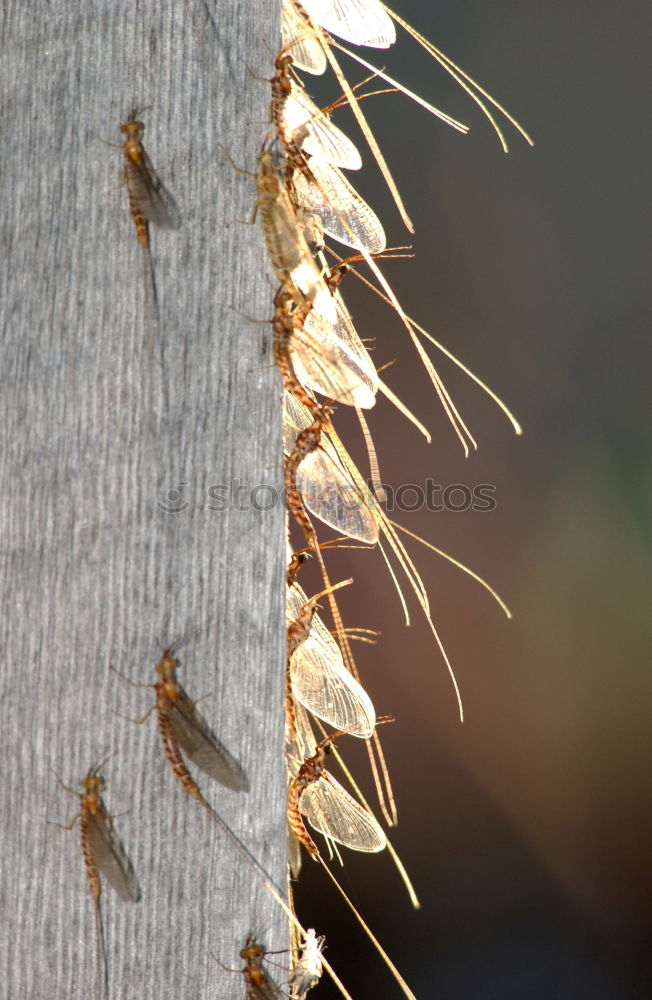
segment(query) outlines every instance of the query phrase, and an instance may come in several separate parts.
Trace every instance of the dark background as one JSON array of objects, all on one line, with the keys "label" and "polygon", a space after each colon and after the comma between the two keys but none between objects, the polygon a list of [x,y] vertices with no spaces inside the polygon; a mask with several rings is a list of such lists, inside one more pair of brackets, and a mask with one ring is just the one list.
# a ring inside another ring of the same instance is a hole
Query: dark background
[{"label": "dark background", "polygon": [[[399,513],[400,521],[486,576],[510,605],[515,618],[510,624],[482,589],[429,551],[410,545],[430,595],[434,616],[462,687],[467,721],[460,725],[448,675],[413,602],[413,625],[407,629],[380,555],[338,552],[328,559],[332,580],[353,574],[356,584],[341,597],[347,623],[383,629],[377,648],[356,647],[364,679],[378,711],[394,713],[398,721],[382,732],[400,815],[392,839],[415,881],[423,910],[413,912],[389,858],[345,852],[340,878],[419,997],[462,1000],[498,998],[637,998],[650,996],[649,923],[650,912],[649,681],[650,464],[649,377],[650,158],[649,67],[652,12],[647,2],[573,2],[569,0],[457,0],[453,3],[397,0],[396,8],[511,110],[536,139],[532,150],[507,126],[511,152],[505,157],[486,121],[464,93],[402,33],[394,49],[362,53],[472,128],[461,137],[397,94],[366,102],[365,108],[416,224],[415,260],[384,265],[404,307],[506,399],[525,427],[520,440],[488,398],[444,359],[439,370],[478,440],[479,451],[465,460],[402,328],[388,310],[348,283],[343,290],[362,337],[374,337],[377,363],[398,359],[386,379],[434,432],[431,447],[383,400],[369,416],[385,483],[494,484],[495,512]],[[357,998],[398,996],[395,986],[316,866],[306,860],[297,892],[301,920],[327,936],[329,958]],[[363,175],[351,178],[382,217],[391,243],[406,243],[406,235],[366,151]],[[340,406],[334,422],[362,463],[355,421]],[[305,78],[308,91],[325,102],[337,95],[332,79]],[[366,781],[365,758],[351,739],[340,748]],[[354,136],[347,111],[335,119]],[[363,73],[347,61],[351,81]],[[325,980],[319,996],[335,995]]]}]

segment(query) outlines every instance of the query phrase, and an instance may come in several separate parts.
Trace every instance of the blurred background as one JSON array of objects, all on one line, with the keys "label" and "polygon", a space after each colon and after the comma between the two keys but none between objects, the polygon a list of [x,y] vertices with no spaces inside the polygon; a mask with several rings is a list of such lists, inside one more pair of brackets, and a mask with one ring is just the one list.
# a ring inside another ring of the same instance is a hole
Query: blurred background
[{"label": "blurred background", "polygon": [[[413,878],[423,909],[415,914],[389,858],[345,851],[340,879],[420,999],[457,1000],[500,998],[639,998],[652,996],[650,969],[650,637],[650,280],[650,55],[652,8],[642,1],[575,3],[565,0],[395,0],[395,9],[472,75],[530,131],[537,145],[531,150],[507,124],[508,156],[474,103],[402,31],[394,49],[362,53],[472,129],[461,137],[398,94],[370,100],[364,106],[416,225],[414,261],[388,261],[384,269],[406,309],[506,400],[525,428],[521,439],[487,397],[450,363],[430,352],[480,447],[465,459],[406,334],[388,309],[348,278],[343,290],[361,336],[373,337],[377,364],[397,359],[385,378],[433,432],[431,446],[382,399],[369,417],[384,483],[494,486],[494,511],[398,512],[396,519],[486,577],[512,608],[512,623],[474,581],[414,542],[408,544],[429,592],[434,618],[461,684],[466,717],[461,725],[448,673],[413,600],[411,628],[404,627],[400,605],[379,555],[343,551],[329,556],[331,579],[354,575],[356,584],[341,595],[347,624],[382,629],[377,647],[355,646],[364,681],[379,713],[393,713],[398,721],[381,731],[400,815],[392,839]],[[356,998],[399,996],[397,988],[316,865],[306,859],[296,893],[302,922],[327,935],[327,954]],[[364,172],[352,180],[382,218],[391,244],[409,241],[367,151]],[[355,420],[340,407],[334,422],[363,469],[364,454]],[[365,755],[350,739],[339,747],[373,797]],[[308,91],[325,104],[338,94],[332,79],[305,78]],[[353,137],[356,129],[346,110],[334,119]],[[321,588],[308,569],[302,583],[309,593]],[[350,81],[365,73],[346,60]],[[336,995],[325,979],[318,996]]]}]

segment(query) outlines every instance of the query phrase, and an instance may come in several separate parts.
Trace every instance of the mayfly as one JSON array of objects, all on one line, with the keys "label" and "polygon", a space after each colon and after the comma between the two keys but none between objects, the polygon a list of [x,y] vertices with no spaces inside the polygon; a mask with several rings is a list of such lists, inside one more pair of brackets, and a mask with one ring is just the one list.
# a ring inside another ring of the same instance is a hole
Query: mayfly
[{"label": "mayfly", "polygon": [[320,980],[323,969],[323,961],[322,954],[325,944],[325,935],[317,936],[315,930],[311,928],[306,931],[301,947],[301,953],[294,964],[291,976],[291,990],[290,995],[293,1000],[304,1000],[307,994]]},{"label": "mayfly", "polygon": [[246,990],[246,1000],[278,1000],[281,991],[272,981],[263,967],[264,958],[267,953],[265,949],[256,939],[254,934],[250,933],[247,937],[244,947],[240,950],[240,957],[245,963],[244,968],[240,970],[232,969],[224,965],[220,960],[216,958],[217,963],[227,972],[241,972],[244,978]]},{"label": "mayfly", "polygon": [[259,156],[259,167],[257,177],[257,208],[260,214],[262,229],[269,257],[279,280],[283,282],[289,277],[317,311],[332,322],[336,322],[336,308],[331,294],[315,262],[302,230],[298,223],[296,213],[277,171],[272,153],[264,149]]},{"label": "mayfly", "polygon": [[[307,97],[299,98],[292,96],[303,92],[301,87],[293,86],[289,70],[292,57],[280,55],[276,61],[276,73],[272,80],[272,116],[286,155],[285,179],[292,203],[313,215],[319,216],[324,231],[346,245],[365,250],[369,253],[380,253],[386,246],[384,230],[377,216],[350,184],[336,164],[341,161],[347,166],[350,162],[355,169],[362,164],[354,145],[315,107],[317,114],[313,124],[307,125],[311,118],[312,104]],[[291,116],[294,109],[294,121],[287,122],[288,104]]]},{"label": "mayfly", "polygon": [[371,813],[359,805],[326,769],[326,760],[332,741],[345,733],[335,732],[316,745],[314,754],[303,761],[289,787],[288,794],[288,816],[291,829],[314,860],[321,860],[319,852],[304,824],[301,813],[305,815],[313,828],[328,838],[354,850],[371,853],[375,853],[385,849],[387,842],[385,834]]},{"label": "mayfly", "polygon": [[81,846],[90,892],[94,905],[98,978],[102,984],[101,995],[108,998],[108,970],[101,910],[101,872],[116,891],[122,900],[136,902],[140,899],[140,890],[131,864],[114,830],[112,819],[100,796],[105,787],[104,779],[98,773],[100,765],[90,769],[82,783],[83,791],[80,795],[56,776],[64,791],[79,797],[80,811],[67,826],[53,824],[69,831],[80,820]]},{"label": "mayfly", "polygon": [[161,228],[176,229],[180,224],[180,217],[174,200],[164,187],[154,169],[142,143],[144,124],[136,118],[137,108],[130,113],[127,122],[121,125],[121,131],[125,137],[123,145],[124,163],[124,182],[127,188],[130,208],[136,230],[137,239],[143,251],[146,292],[151,286],[153,304],[156,309],[156,289],[152,264],[149,231],[149,222]]},{"label": "mayfly", "polygon": [[[373,545],[378,539],[378,525],[357,484],[351,479],[350,470],[346,468],[325,434],[326,414],[316,420],[298,400],[287,391],[284,396],[284,423],[286,462],[286,488],[297,487],[302,505],[330,527],[348,537]],[[308,438],[303,448],[302,435]]]},{"label": "mayfly", "polygon": [[337,318],[333,324],[314,308],[288,279],[275,298],[275,312],[273,322],[275,357],[284,377],[285,387],[294,393],[311,412],[316,413],[314,400],[306,394],[304,387],[320,393],[330,399],[365,409],[375,404],[379,381],[374,364],[357,334],[338,291],[333,297]]},{"label": "mayfly", "polygon": [[154,710],[157,714],[160,734],[164,752],[175,774],[188,794],[197,799],[212,812],[211,808],[203,797],[186,766],[180,751],[185,752],[193,763],[209,776],[234,791],[248,790],[248,783],[242,768],[211,731],[196,709],[196,703],[192,701],[176,679],[178,660],[171,656],[174,645],[164,650],[156,669],[160,679],[156,684],[138,684],[124,677],[132,686],[149,688],[155,691],[156,701],[140,719],[131,721],[143,724]]},{"label": "mayfly", "polygon": [[357,149],[351,141],[310,98],[301,84],[290,75],[294,57],[282,53],[275,62],[276,73],[272,80],[272,117],[280,138],[286,148],[292,143],[299,147],[309,156],[317,156],[338,167],[356,170],[362,167],[362,159]]},{"label": "mayfly", "polygon": [[310,602],[300,586],[296,583],[288,589],[286,610],[288,626],[295,625],[308,615],[309,620],[301,634],[303,638],[290,652],[290,677],[293,696],[314,715],[341,731],[366,739],[371,736],[375,728],[376,716],[371,700],[362,686],[345,667],[339,647],[315,610],[314,597]]}]

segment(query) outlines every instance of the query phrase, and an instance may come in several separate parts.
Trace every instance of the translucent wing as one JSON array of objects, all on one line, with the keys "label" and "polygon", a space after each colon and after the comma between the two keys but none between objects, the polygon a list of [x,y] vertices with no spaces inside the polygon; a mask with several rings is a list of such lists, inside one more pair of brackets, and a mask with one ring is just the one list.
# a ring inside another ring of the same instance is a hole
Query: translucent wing
[{"label": "translucent wing", "polygon": [[390,17],[384,10],[379,0],[301,0],[302,5],[311,18],[324,29],[354,44],[380,48],[387,48],[395,42],[396,36],[394,25]]},{"label": "translucent wing", "polygon": [[180,224],[180,213],[172,196],[166,189],[156,173],[146,152],[142,148],[140,164],[130,159],[125,162],[129,190],[139,209],[149,222],[161,228],[177,229]]},{"label": "translucent wing", "polygon": [[170,705],[169,718],[176,738],[181,747],[196,766],[209,776],[232,790],[247,790],[248,782],[239,764],[213,734],[183,690],[179,688],[178,699]]},{"label": "translucent wing", "polygon": [[284,51],[288,52],[292,57],[294,65],[299,68],[316,75],[324,74],[327,64],[327,60],[321,42],[296,9],[292,0],[282,0],[281,9],[281,31]]},{"label": "translucent wing", "polygon": [[[290,672],[293,694],[311,713],[335,728],[363,738],[369,738],[374,731],[376,718],[375,711],[370,699],[360,684],[345,667],[340,649],[318,614],[314,614],[308,638],[296,649],[291,661]],[[306,595],[297,583],[287,591],[287,620],[289,625],[298,618],[307,599]]]},{"label": "translucent wing", "polygon": [[373,853],[381,851],[386,847],[387,841],[384,832],[371,813],[358,804],[340,784],[326,771],[322,776],[310,784],[303,790],[299,802],[300,809],[314,829],[325,836],[353,850]]},{"label": "translucent wing", "polygon": [[290,344],[295,372],[300,382],[305,386],[333,400],[365,409],[374,406],[379,385],[379,380],[373,361],[360,340],[341,297],[337,294],[333,299],[338,318],[335,323],[329,322],[320,312],[321,301],[307,316],[301,329],[297,329]]},{"label": "translucent wing", "polygon": [[295,170],[293,180],[297,203],[307,210],[321,216],[324,231],[345,245],[366,250],[369,254],[382,252],[387,245],[383,228],[377,216],[356,191],[338,168],[318,158],[310,157],[307,172],[300,169]]},{"label": "translucent wing", "polygon": [[[322,443],[319,448],[307,455],[298,467],[296,481],[306,508],[323,522],[349,537],[372,544],[378,541],[378,527],[361,489],[353,482],[338,454],[329,441],[326,435],[322,435]],[[296,434],[311,423],[311,418],[307,410],[290,393],[285,393],[285,449],[287,454],[291,453]]]},{"label": "translucent wing", "polygon": [[131,864],[115,832],[110,817],[103,810],[100,814],[88,812],[87,817],[90,842],[97,865],[108,881],[124,901],[138,901],[141,895],[139,886]]},{"label": "translucent wing", "polygon": [[351,141],[317,106],[306,93],[304,89],[294,84],[290,93],[283,101],[282,112],[283,126],[287,135],[308,154],[318,157],[334,165],[348,169],[359,169],[362,165],[362,159],[356,147]]}]

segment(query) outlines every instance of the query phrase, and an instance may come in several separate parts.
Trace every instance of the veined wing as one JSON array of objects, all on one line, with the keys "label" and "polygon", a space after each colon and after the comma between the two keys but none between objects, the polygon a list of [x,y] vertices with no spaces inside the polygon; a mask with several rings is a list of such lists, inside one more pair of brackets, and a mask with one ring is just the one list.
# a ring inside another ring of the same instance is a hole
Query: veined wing
[{"label": "veined wing", "polygon": [[336,322],[332,323],[320,313],[321,300],[308,314],[301,329],[297,329],[291,343],[295,373],[302,384],[332,400],[366,409],[374,407],[379,384],[379,379],[373,362],[357,334],[349,314],[340,296],[336,294],[333,299],[337,314]]},{"label": "veined wing", "polygon": [[[360,684],[345,667],[340,649],[318,615],[314,613],[308,638],[295,651],[290,662],[290,672],[293,694],[311,713],[335,728],[362,738],[369,738],[374,731],[376,716],[370,699]],[[302,588],[296,583],[287,592],[287,620],[289,625],[298,618],[308,600]]]},{"label": "veined wing", "polygon": [[321,217],[325,232],[346,245],[365,250],[369,254],[382,252],[386,246],[385,233],[378,217],[351,185],[339,168],[318,158],[310,157],[308,164],[309,173],[299,167],[294,171],[293,182],[298,204]]},{"label": "veined wing", "polygon": [[130,192],[139,209],[149,222],[161,228],[177,229],[180,224],[180,213],[172,196],[165,188],[153,167],[147,153],[142,148],[140,164],[134,161],[126,161],[125,166],[128,176],[128,184]]},{"label": "veined wing", "polygon": [[320,75],[324,73],[327,65],[327,60],[321,41],[299,13],[291,0],[282,0],[281,7],[281,30],[283,49],[291,55],[295,66],[315,75]]},{"label": "veined wing", "polygon": [[[375,520],[365,501],[363,492],[351,479],[337,453],[328,440],[322,438],[322,444],[304,458],[297,469],[296,482],[304,504],[309,511],[335,530],[352,538],[372,544],[378,540],[378,528]],[[312,419],[306,408],[286,391],[284,424],[286,454],[291,453],[296,435],[311,423]]]},{"label": "veined wing", "polygon": [[394,24],[378,0],[301,0],[302,5],[313,21],[328,31],[354,44],[380,48],[387,48],[395,42],[396,36]]},{"label": "veined wing", "polygon": [[138,901],[141,895],[139,886],[132,866],[115,832],[111,818],[103,811],[96,813],[88,812],[87,817],[90,842],[97,865],[108,881],[124,901]]},{"label": "veined wing", "polygon": [[387,845],[385,833],[371,813],[358,804],[332,775],[325,772],[322,776],[308,785],[301,794],[299,804],[300,811],[304,814],[313,828],[323,835],[353,850],[372,853],[382,851]]},{"label": "veined wing", "polygon": [[320,158],[334,165],[348,169],[360,169],[362,162],[361,156],[353,143],[320,109],[300,86],[293,84],[290,92],[284,100],[282,106],[282,121],[285,131],[301,149],[311,156]]},{"label": "veined wing", "polygon": [[246,790],[248,786],[247,780],[239,764],[213,734],[186,694],[180,689],[177,699],[169,707],[169,718],[178,743],[195,765],[211,777],[232,790]]}]

